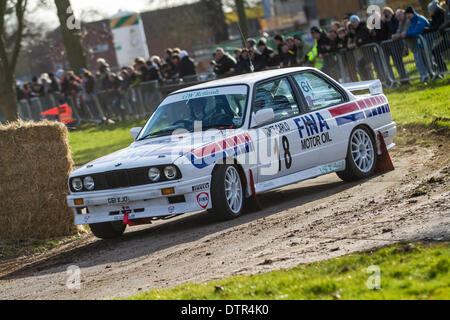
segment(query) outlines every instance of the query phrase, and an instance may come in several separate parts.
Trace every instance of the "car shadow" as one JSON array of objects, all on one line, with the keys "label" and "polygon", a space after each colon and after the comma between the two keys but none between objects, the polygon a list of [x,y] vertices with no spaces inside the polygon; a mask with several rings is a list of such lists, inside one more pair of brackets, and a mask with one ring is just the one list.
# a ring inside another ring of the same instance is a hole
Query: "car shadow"
[{"label": "car shadow", "polygon": [[[311,180],[299,183],[289,187],[289,189],[280,189],[263,194],[259,198],[263,210],[251,212],[231,221],[217,222],[213,215],[205,212],[183,216],[139,230],[126,232],[120,239],[104,240],[98,240],[83,246],[58,254],[47,259],[36,262],[3,276],[0,280],[10,280],[52,274],[66,271],[67,267],[71,265],[76,265],[83,269],[99,265],[121,262],[144,257],[165,249],[185,243],[193,242],[224,230],[228,229],[277,214],[287,209],[307,204],[344,191],[369,180],[347,183],[339,181],[337,177],[335,182]],[[116,251],[113,256],[110,251]],[[140,248],[134,251],[133,248]]]}]

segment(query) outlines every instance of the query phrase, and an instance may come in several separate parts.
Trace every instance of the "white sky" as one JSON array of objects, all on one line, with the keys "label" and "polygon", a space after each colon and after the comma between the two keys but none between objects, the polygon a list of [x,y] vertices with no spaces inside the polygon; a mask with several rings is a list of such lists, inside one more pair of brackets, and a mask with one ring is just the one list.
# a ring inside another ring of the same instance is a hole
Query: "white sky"
[{"label": "white sky", "polygon": [[[76,17],[86,21],[85,17],[79,16],[83,11],[94,10],[100,13],[107,18],[112,16],[120,10],[129,11],[136,11],[140,12],[150,10],[176,5],[179,5],[183,3],[195,1],[196,0],[71,0],[71,4]],[[44,7],[38,11],[37,18],[52,26],[59,23],[56,14],[56,8],[54,7],[53,0],[49,0],[50,7]]]}]

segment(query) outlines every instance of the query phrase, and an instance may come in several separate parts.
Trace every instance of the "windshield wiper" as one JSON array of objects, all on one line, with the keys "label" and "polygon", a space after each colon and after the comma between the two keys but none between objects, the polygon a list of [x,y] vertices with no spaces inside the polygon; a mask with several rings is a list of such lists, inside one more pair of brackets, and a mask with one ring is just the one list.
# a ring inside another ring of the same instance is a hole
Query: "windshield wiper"
[{"label": "windshield wiper", "polygon": [[209,129],[213,128],[217,128],[221,130],[226,129],[234,129],[235,127],[234,125],[226,124],[213,124],[215,125],[204,126],[202,127],[203,131]]},{"label": "windshield wiper", "polygon": [[172,129],[165,129],[152,133],[148,134],[136,141],[140,141],[145,140],[152,137],[157,137],[166,136],[171,134],[176,130]]}]

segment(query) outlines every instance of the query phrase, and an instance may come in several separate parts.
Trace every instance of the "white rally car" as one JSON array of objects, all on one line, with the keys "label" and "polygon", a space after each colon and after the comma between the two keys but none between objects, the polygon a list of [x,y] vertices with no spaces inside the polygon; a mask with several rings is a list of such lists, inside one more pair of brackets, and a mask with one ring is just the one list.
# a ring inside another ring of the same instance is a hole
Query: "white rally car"
[{"label": "white rally car", "polygon": [[[73,172],[69,179],[70,194],[67,198],[69,206],[73,208],[76,225],[89,224],[94,235],[100,238],[112,238],[122,235],[127,225],[149,223],[153,220],[170,218],[181,214],[207,210],[221,219],[235,218],[242,215],[246,202],[257,201],[258,194],[308,179],[335,172],[345,181],[364,179],[374,174],[378,155],[382,152],[381,146],[392,148],[397,125],[392,121],[390,108],[379,81],[364,82],[342,85],[316,69],[308,68],[291,68],[249,74],[205,83],[172,93],[163,101],[143,128],[135,128],[130,131],[135,140],[129,147],[94,161]],[[371,93],[356,97],[352,92],[369,89]]]}]

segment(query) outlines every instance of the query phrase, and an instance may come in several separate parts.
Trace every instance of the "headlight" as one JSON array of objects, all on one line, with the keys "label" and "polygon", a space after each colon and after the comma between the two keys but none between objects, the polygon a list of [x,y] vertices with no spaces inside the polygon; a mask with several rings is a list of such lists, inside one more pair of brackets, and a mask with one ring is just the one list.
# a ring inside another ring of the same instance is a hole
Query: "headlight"
[{"label": "headlight", "polygon": [[91,176],[88,176],[83,179],[84,186],[86,189],[86,190],[90,191],[94,190],[95,185],[94,180]]},{"label": "headlight", "polygon": [[81,179],[79,178],[73,178],[71,184],[72,184],[72,188],[76,191],[78,192],[82,190],[83,188],[83,184]]},{"label": "headlight", "polygon": [[177,169],[173,166],[168,166],[164,168],[164,172],[165,176],[168,180],[172,180],[176,178],[177,176]]},{"label": "headlight", "polygon": [[154,167],[152,168],[150,168],[148,172],[148,176],[151,182],[158,182],[160,180],[161,174],[160,170],[158,168]]}]

